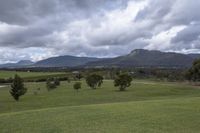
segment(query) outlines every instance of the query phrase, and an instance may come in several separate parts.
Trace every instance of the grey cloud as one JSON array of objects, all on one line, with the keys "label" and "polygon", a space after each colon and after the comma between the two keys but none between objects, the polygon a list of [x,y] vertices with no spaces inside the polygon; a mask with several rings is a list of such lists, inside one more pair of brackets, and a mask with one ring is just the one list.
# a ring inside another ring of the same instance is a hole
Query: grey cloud
[{"label": "grey cloud", "polygon": [[[200,41],[199,37],[200,33],[200,16],[199,12],[200,0],[115,0],[37,0],[0,0],[0,25],[7,24],[6,28],[0,30],[0,48],[6,47],[8,49],[16,49],[23,54],[25,58],[33,58],[29,56],[38,56],[42,53],[34,50],[33,52],[38,54],[26,54],[23,49],[36,48],[46,49],[43,51],[52,51],[47,54],[41,56],[44,57],[54,55],[65,54],[76,55],[97,56],[101,57],[106,56],[115,56],[125,54],[136,48],[145,48],[151,45],[159,50],[180,50],[184,49],[188,50],[193,49],[200,49]],[[169,35],[171,38],[170,44],[159,44],[160,40],[152,40],[152,39],[161,34],[168,31],[174,27],[180,26],[184,25],[186,28],[173,35]],[[147,5],[136,14],[136,17],[132,15],[137,7],[136,3],[147,2]],[[11,50],[8,52],[12,53],[15,50]],[[134,1],[136,5],[131,5]],[[6,57],[11,58],[11,55]],[[153,42],[156,44],[149,44]]]},{"label": "grey cloud", "polygon": [[198,39],[200,35],[200,24],[192,24],[194,25],[190,25],[186,28],[179,32],[178,33],[172,40],[171,43],[176,43],[181,42],[186,44],[190,44],[194,41]]},{"label": "grey cloud", "polygon": [[5,22],[11,24],[22,24],[20,25],[32,23],[33,21],[37,21],[37,19],[43,19],[46,17],[54,15],[54,17],[57,16],[62,15],[62,13],[75,15],[76,17],[79,13],[79,17],[82,16],[86,16],[95,13],[100,10],[107,10],[111,8],[112,7],[108,5],[113,5],[112,8],[116,8],[120,6],[126,5],[127,0],[109,0],[111,1],[103,0],[16,0],[1,0],[0,3],[0,21]]},{"label": "grey cloud", "polygon": [[200,1],[198,0],[189,0],[191,1],[185,0],[176,0],[171,12],[167,16],[165,21],[173,24],[180,25],[187,25],[193,22],[199,22],[200,20],[200,16],[199,11]]},{"label": "grey cloud", "polygon": [[153,19],[154,21],[160,19],[161,19],[166,15],[169,13],[170,13],[171,9],[175,2],[173,1],[175,0],[149,0],[148,6],[144,9],[140,11],[137,15],[135,20],[137,21],[147,19]]}]

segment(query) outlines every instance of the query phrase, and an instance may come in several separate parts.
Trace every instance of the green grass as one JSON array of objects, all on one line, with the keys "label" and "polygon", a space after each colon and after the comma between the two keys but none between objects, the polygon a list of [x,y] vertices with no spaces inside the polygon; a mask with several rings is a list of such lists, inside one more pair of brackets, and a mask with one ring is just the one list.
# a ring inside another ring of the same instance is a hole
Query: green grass
[{"label": "green grass", "polygon": [[[200,130],[200,88],[181,83],[171,83],[136,81],[132,85],[126,92],[119,92],[116,87],[114,89],[112,81],[105,81],[102,87],[96,90],[90,90],[83,81],[83,89],[78,93],[72,88],[73,83],[62,82],[60,87],[48,93],[45,87],[45,83],[31,83],[25,84],[29,89],[27,94],[21,98],[19,102],[14,101],[8,92],[8,87],[0,88],[0,126],[1,132],[10,133],[10,132],[27,133],[53,132],[86,133],[132,133],[141,133],[145,132],[152,133],[198,133]],[[41,89],[38,93],[38,95],[34,95],[34,90],[35,92],[39,86]]]},{"label": "green grass", "polygon": [[54,72],[26,72],[12,71],[0,71],[0,78],[4,78],[2,79],[7,78],[15,77],[13,76],[16,74],[18,74],[20,77],[25,78],[35,77],[46,76],[57,75],[62,74],[64,73]]},{"label": "green grass", "polygon": [[200,106],[199,104],[200,98],[190,98],[184,99],[180,99],[168,100],[152,100],[148,101],[132,102],[109,104],[90,105],[66,107],[50,108],[37,110],[25,111],[17,113],[13,113],[0,115],[0,128],[2,132],[14,132],[16,133],[27,132],[40,133],[38,132],[51,133],[57,132],[80,133],[145,133],[199,133],[200,129],[200,119],[199,121],[200,113]]}]

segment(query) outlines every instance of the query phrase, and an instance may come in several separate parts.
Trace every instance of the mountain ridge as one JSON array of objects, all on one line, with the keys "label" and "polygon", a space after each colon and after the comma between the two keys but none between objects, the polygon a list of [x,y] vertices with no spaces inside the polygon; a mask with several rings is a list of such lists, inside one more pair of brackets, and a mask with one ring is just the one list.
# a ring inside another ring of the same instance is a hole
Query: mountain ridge
[{"label": "mountain ridge", "polygon": [[186,68],[191,66],[193,61],[196,59],[200,58],[200,54],[184,54],[172,52],[164,52],[156,50],[135,49],[130,52],[130,53],[125,55],[112,58],[105,58],[85,57],[79,57],[67,55],[48,58],[34,63],[34,62],[27,60],[23,60],[16,63],[9,63],[0,65],[0,68],[8,68],[33,67],[85,67],[83,68],[92,67],[175,67],[182,68],[182,67]]},{"label": "mountain ridge", "polygon": [[194,55],[188,54],[184,54],[172,52],[163,52],[156,50],[134,49],[136,50],[131,51],[129,54],[125,55],[110,59],[98,61],[99,62],[92,62],[87,64],[86,66],[94,66],[92,67],[98,66],[107,67],[111,66],[116,67],[176,67],[180,68],[185,67],[189,67],[191,66],[193,61],[197,58],[200,57],[200,54],[192,54]]}]

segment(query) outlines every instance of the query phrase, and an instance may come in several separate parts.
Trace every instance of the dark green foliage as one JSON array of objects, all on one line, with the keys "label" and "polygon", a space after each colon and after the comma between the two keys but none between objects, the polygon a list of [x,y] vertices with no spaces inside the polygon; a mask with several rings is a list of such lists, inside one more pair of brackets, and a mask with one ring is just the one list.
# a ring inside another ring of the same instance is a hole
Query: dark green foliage
[{"label": "dark green foliage", "polygon": [[13,81],[13,79],[12,78],[4,79],[1,78],[0,81],[0,83],[12,83]]},{"label": "dark green foliage", "polygon": [[80,82],[76,82],[73,87],[76,91],[77,89],[77,93],[80,88],[81,90],[81,83]]},{"label": "dark green foliage", "polygon": [[54,84],[57,86],[61,85],[60,84],[60,80],[58,78],[54,78]]},{"label": "dark green foliage", "polygon": [[122,74],[118,76],[114,81],[114,85],[115,87],[119,87],[120,91],[125,91],[126,88],[130,86],[131,86],[132,78],[130,75],[126,74]]},{"label": "dark green foliage", "polygon": [[191,81],[200,81],[200,59],[199,59],[195,61],[194,61],[193,65],[188,71],[186,74],[186,78]]},{"label": "dark green foliage", "polygon": [[87,85],[93,89],[97,89],[95,88],[100,87],[103,82],[103,77],[99,75],[96,74],[92,74],[92,75],[87,76],[86,81]]},{"label": "dark green foliage", "polygon": [[13,84],[12,82],[11,87],[10,93],[15,100],[18,101],[20,96],[24,95],[27,91],[27,88],[24,87],[23,80],[17,75],[16,74],[13,80]]},{"label": "dark green foliage", "polygon": [[71,80],[68,78],[67,82],[70,83],[71,83]]},{"label": "dark green foliage", "polygon": [[56,85],[51,79],[48,79],[46,82],[46,86],[48,91],[50,91],[54,89],[56,89],[57,86]]},{"label": "dark green foliage", "polygon": [[79,73],[75,75],[75,78],[79,80],[81,80],[81,78],[83,78],[82,74],[80,73]]}]

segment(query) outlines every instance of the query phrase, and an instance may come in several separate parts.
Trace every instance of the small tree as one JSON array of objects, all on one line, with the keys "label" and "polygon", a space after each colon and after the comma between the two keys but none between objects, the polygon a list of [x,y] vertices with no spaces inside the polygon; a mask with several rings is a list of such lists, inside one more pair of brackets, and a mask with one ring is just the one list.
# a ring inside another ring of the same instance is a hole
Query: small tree
[{"label": "small tree", "polygon": [[13,80],[13,84],[12,82],[11,87],[10,93],[15,100],[18,101],[20,96],[24,95],[27,91],[27,88],[24,87],[24,84],[22,79],[17,75],[16,74]]},{"label": "small tree", "polygon": [[46,84],[47,90],[50,91],[56,88],[56,86],[54,82],[53,83],[51,79],[47,79]]},{"label": "small tree", "polygon": [[119,87],[120,91],[125,91],[126,88],[130,86],[131,86],[132,78],[130,75],[126,74],[122,74],[118,76],[114,81],[114,85],[115,87]]},{"label": "small tree", "polygon": [[77,90],[77,93],[80,88],[81,90],[81,83],[80,82],[76,82],[73,87],[74,87],[75,90]]},{"label": "small tree", "polygon": [[92,74],[92,75],[87,76],[86,81],[87,85],[93,89],[97,89],[95,88],[100,87],[103,82],[103,77],[99,75],[96,74]]}]

